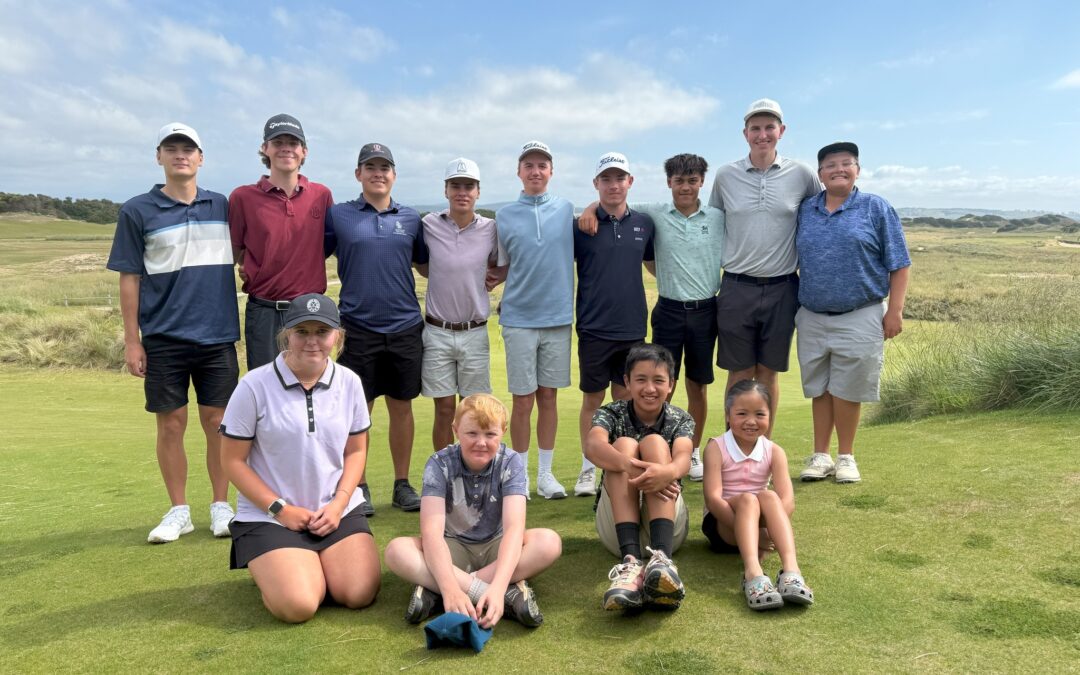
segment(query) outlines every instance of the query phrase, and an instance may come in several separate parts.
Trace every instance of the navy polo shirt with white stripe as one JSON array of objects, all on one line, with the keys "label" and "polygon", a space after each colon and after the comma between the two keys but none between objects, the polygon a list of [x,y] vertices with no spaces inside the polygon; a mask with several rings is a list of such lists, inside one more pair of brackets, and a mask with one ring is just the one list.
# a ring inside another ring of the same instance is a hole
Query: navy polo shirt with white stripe
[{"label": "navy polo shirt with white stripe", "polygon": [[147,193],[132,198],[121,207],[107,268],[114,271],[140,275],[139,298],[139,326],[143,337],[160,336],[203,345],[237,342],[240,336],[227,201],[223,195],[199,188],[191,205],[179,202],[166,195],[159,183]]},{"label": "navy polo shirt with white stripe", "polygon": [[332,206],[327,212],[325,220],[325,254],[336,253],[341,287],[339,308],[342,316],[349,323],[377,333],[397,333],[414,326],[423,320],[416,294],[412,263],[427,264],[428,258],[420,217],[416,210],[392,200],[388,209],[381,212],[361,198]]},{"label": "navy polo shirt with white stripe", "polygon": [[642,273],[642,262],[654,260],[653,241],[655,224],[647,214],[628,210],[621,220],[606,213],[602,207],[597,207],[598,230],[595,236],[589,236],[574,226],[574,247],[578,279],[576,312],[578,334],[609,340],[639,340],[645,337],[647,329],[647,310]]}]

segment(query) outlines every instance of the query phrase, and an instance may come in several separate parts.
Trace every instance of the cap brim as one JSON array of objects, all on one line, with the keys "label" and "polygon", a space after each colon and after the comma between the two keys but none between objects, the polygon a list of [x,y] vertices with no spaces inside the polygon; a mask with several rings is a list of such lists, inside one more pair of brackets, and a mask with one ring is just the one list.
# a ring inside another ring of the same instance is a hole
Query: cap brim
[{"label": "cap brim", "polygon": [[268,141],[280,136],[289,135],[298,139],[302,142],[307,142],[303,134],[297,133],[293,130],[280,130],[276,129],[268,135],[264,137],[264,141]]},{"label": "cap brim", "polygon": [[340,328],[340,321],[335,322],[325,317],[314,315],[309,315],[305,316],[300,316],[284,323],[283,328],[291,328],[308,321],[313,321],[321,323],[335,329]]}]

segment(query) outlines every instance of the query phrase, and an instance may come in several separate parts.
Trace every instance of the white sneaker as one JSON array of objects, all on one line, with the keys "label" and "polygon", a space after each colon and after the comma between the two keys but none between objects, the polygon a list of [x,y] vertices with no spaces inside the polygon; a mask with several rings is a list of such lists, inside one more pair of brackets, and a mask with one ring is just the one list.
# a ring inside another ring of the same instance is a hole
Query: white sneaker
[{"label": "white sneaker", "polygon": [[597,491],[596,488],[596,469],[593,467],[581,471],[574,487],[574,492],[575,496],[595,496]]},{"label": "white sneaker", "polygon": [[690,461],[690,467],[688,477],[691,481],[700,482],[703,480],[703,466],[700,455],[700,448],[695,448],[692,453]]},{"label": "white sneaker", "polygon": [[861,481],[861,475],[857,467],[855,459],[852,454],[840,454],[837,458],[835,466],[835,479],[836,483],[854,483]]},{"label": "white sneaker", "polygon": [[566,490],[554,477],[552,473],[547,472],[538,473],[537,484],[537,493],[547,499],[561,499],[566,497]]},{"label": "white sneaker", "polygon": [[227,537],[231,536],[229,528],[229,524],[235,515],[233,510],[228,502],[213,502],[210,506],[210,519],[212,532],[215,537]]},{"label": "white sneaker", "polygon": [[800,474],[800,480],[805,481],[811,481],[822,480],[835,473],[836,468],[829,454],[814,452],[806,461],[805,467]]},{"label": "white sneaker", "polygon": [[173,506],[165,515],[160,524],[151,531],[148,537],[148,543],[167,543],[175,541],[182,535],[192,532],[194,528],[190,516],[189,505]]}]

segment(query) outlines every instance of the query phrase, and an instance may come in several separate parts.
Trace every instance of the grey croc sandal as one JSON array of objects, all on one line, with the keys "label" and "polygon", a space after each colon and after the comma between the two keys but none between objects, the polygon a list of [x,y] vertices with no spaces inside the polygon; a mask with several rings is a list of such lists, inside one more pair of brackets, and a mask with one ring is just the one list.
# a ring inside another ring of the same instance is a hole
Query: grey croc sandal
[{"label": "grey croc sandal", "polygon": [[777,591],[770,579],[764,575],[760,575],[750,580],[744,580],[742,586],[749,608],[758,611],[779,608],[783,606],[784,602],[781,596]]},{"label": "grey croc sandal", "polygon": [[778,574],[776,585],[777,590],[784,602],[810,606],[814,601],[814,595],[812,589],[807,586],[803,578],[800,574],[792,572],[785,572],[781,570]]}]

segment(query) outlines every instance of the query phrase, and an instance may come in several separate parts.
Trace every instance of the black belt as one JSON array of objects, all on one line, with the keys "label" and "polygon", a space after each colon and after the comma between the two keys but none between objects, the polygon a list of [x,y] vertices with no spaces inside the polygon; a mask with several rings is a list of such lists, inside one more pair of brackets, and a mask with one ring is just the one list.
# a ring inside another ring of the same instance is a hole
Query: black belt
[{"label": "black belt", "polygon": [[449,322],[434,318],[430,316],[425,316],[425,322],[429,324],[446,330],[455,331],[466,331],[486,325],[487,320],[460,322]]},{"label": "black belt", "polygon": [[790,281],[796,281],[799,276],[795,273],[773,277],[756,277],[748,275],[728,272],[724,271],[724,278],[730,278],[734,281],[741,283],[760,285],[768,285],[782,283]]},{"label": "black belt", "polygon": [[248,301],[260,306],[272,308],[282,312],[287,311],[291,303],[291,300],[267,300],[249,294]]},{"label": "black belt", "polygon": [[661,295],[658,299],[658,304],[667,307],[689,311],[709,308],[715,305],[715,297],[700,300],[682,301],[666,298]]},{"label": "black belt", "polygon": [[875,305],[880,304],[883,300],[877,300],[871,301],[857,307],[840,311],[830,311],[818,312],[828,316],[837,316],[842,315]]}]

